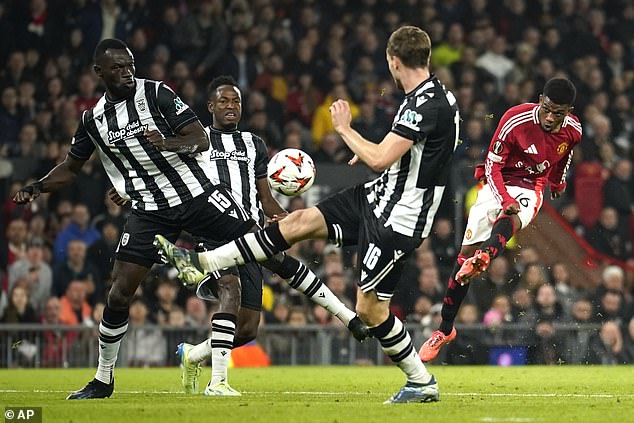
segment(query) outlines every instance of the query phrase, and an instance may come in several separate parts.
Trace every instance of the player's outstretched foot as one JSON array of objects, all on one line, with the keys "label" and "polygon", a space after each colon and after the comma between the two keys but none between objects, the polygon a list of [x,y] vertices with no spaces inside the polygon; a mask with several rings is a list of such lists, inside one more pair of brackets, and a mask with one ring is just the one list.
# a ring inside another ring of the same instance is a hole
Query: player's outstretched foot
[{"label": "player's outstretched foot", "polygon": [[68,395],[67,400],[80,399],[88,399],[107,398],[111,396],[113,392],[114,388],[114,378],[110,384],[103,383],[95,378],[84,387]]},{"label": "player's outstretched foot", "polygon": [[385,404],[396,403],[419,403],[439,401],[439,394],[438,385],[433,375],[431,379],[427,384],[417,384],[409,382],[404,386],[393,396],[384,402]]},{"label": "player's outstretched foot", "polygon": [[479,250],[476,250],[475,254],[464,262],[456,275],[456,281],[463,285],[468,282],[473,278],[483,272],[486,271],[490,263],[490,256],[488,252]]},{"label": "player's outstretched foot", "polygon": [[195,286],[205,278],[205,274],[195,266],[192,255],[197,253],[191,252],[185,249],[176,246],[161,235],[155,235],[153,244],[158,251],[162,259],[173,266],[178,270],[178,277],[185,286]]},{"label": "player's outstretched foot", "polygon": [[185,393],[189,394],[198,393],[198,380],[201,370],[199,363],[191,363],[187,357],[188,352],[193,346],[187,343],[180,343],[177,348],[176,355],[178,356],[181,366],[182,374],[181,381]]},{"label": "player's outstretched foot", "polygon": [[356,316],[348,323],[348,328],[349,330],[357,341],[362,342],[367,339],[369,335],[367,325],[358,317],[360,316]]},{"label": "player's outstretched foot", "polygon": [[445,335],[442,331],[438,330],[433,333],[430,337],[422,346],[419,352],[419,356],[423,362],[427,362],[433,360],[438,354],[441,348],[455,339],[456,335],[456,331],[453,327],[449,335]]},{"label": "player's outstretched foot", "polygon": [[204,392],[204,396],[241,396],[241,393],[230,387],[226,381],[222,381],[213,385],[209,382]]}]

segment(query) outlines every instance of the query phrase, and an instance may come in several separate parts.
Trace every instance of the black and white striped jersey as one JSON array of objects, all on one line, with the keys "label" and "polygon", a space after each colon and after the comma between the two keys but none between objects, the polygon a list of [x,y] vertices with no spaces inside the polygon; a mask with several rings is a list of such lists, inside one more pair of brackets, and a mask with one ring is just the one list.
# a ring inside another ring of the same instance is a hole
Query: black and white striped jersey
[{"label": "black and white striped jersey", "polygon": [[264,216],[257,190],[256,181],[267,176],[268,151],[265,142],[260,138],[250,132],[233,131],[225,132],[212,127],[204,128],[208,133],[211,145],[210,150],[204,153],[209,159],[212,179],[217,181],[228,189],[234,197],[260,226],[264,226]]},{"label": "black and white striped jersey", "polygon": [[367,199],[376,217],[398,233],[417,238],[424,238],[429,235],[435,214],[440,204],[443,193],[449,179],[450,162],[458,142],[459,114],[455,96],[443,86],[433,74],[432,76],[406,95],[394,119],[391,131],[414,142],[410,150],[388,168],[376,179],[366,184]]},{"label": "black and white striped jersey", "polygon": [[69,154],[78,159],[85,160],[96,150],[113,185],[121,197],[131,200],[132,207],[141,210],[160,210],[176,206],[201,194],[211,186],[210,174],[204,153],[186,154],[157,150],[142,136],[145,130],[158,130],[166,137],[174,136],[180,128],[196,120],[198,116],[163,82],[136,78],[136,91],[134,97],[116,102],[109,101],[104,94],[94,107],[84,112],[72,142]]}]

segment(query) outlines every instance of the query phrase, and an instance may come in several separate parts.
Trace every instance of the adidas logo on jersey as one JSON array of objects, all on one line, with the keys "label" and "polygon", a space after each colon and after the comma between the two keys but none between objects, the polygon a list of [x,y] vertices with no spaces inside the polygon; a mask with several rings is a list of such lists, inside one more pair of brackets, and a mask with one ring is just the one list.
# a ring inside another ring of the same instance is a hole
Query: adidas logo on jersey
[{"label": "adidas logo on jersey", "polygon": [[538,154],[538,152],[534,144],[531,144],[528,148],[524,150],[524,152],[530,154],[534,154],[534,155]]}]

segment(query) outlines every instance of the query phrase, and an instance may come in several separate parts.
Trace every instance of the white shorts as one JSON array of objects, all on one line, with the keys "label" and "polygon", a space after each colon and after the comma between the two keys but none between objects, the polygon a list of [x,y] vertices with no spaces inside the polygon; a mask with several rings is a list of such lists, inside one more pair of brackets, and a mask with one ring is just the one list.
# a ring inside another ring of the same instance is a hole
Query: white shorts
[{"label": "white shorts", "polygon": [[[490,237],[493,224],[497,219],[502,211],[502,207],[493,194],[488,183],[479,191],[475,204],[470,209],[468,220],[463,240],[461,245],[470,245],[479,244],[486,240]],[[527,226],[537,214],[543,203],[543,192],[539,189],[536,190],[514,186],[506,186],[509,195],[517,200],[520,205],[520,211],[518,215],[523,228]]]}]

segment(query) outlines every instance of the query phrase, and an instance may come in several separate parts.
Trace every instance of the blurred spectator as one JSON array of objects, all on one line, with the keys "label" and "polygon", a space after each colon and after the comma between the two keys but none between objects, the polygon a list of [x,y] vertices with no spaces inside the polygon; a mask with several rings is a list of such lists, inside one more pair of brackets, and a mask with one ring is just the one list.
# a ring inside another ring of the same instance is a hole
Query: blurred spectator
[{"label": "blurred spectator", "polygon": [[151,307],[150,320],[155,323],[163,325],[168,324],[170,312],[176,307],[177,286],[174,281],[164,276],[159,278],[155,293],[155,300]]},{"label": "blurred spectator", "polygon": [[[68,350],[69,339],[68,332],[53,330],[47,330],[43,332],[43,338],[44,342],[42,350],[40,363],[42,367],[60,367],[64,365],[63,360],[64,352]],[[42,323],[48,325],[60,325],[60,320],[61,309],[60,300],[56,297],[51,297],[47,301],[42,318]]]},{"label": "blurred spectator", "polygon": [[129,312],[129,323],[132,329],[127,337],[126,350],[127,352],[126,357],[130,366],[147,366],[163,364],[166,358],[166,341],[162,333],[159,329],[146,327],[148,313],[148,309],[144,301],[138,297],[132,300]]},{"label": "blurred spectator", "polygon": [[29,302],[28,291],[26,288],[20,285],[16,285],[10,290],[9,301],[3,316],[2,321],[4,323],[34,323],[38,322],[38,319],[34,309]]},{"label": "blurred spectator", "polygon": [[[589,330],[581,329],[567,331],[565,337],[565,342],[566,348],[564,352],[564,360],[569,364],[584,364],[589,362],[589,346],[591,333]],[[593,307],[591,302],[586,299],[579,299],[571,306],[571,322],[577,326],[592,323],[593,313]]]},{"label": "blurred spectator", "polygon": [[205,301],[195,296],[192,296],[187,299],[186,304],[185,313],[186,325],[193,327],[207,327],[210,321]]},{"label": "blurred spectator", "polygon": [[10,266],[8,270],[9,278],[9,290],[18,285],[22,286],[27,290],[31,305],[37,314],[42,312],[46,303],[51,295],[53,278],[51,268],[43,259],[43,251],[44,243],[42,239],[33,238],[27,244],[27,248],[25,257],[17,261]]},{"label": "blurred spectator", "polygon": [[333,132],[325,135],[319,144],[318,150],[312,154],[312,157],[316,163],[329,163],[333,164],[340,163],[344,163],[351,159],[352,155],[344,144],[339,135]]},{"label": "blurred spectator", "polygon": [[[248,88],[256,81],[257,73],[255,59],[252,54],[248,52],[248,42],[246,36],[242,34],[234,34],[232,42],[232,48],[229,55],[225,56],[220,64],[220,73],[230,75],[233,77],[244,92],[248,92]],[[280,61],[281,59],[279,56],[277,56]]]},{"label": "blurred spectator", "polygon": [[573,304],[584,294],[584,290],[579,287],[577,283],[573,283],[570,279],[570,274],[567,265],[562,262],[557,262],[552,265],[551,272],[552,276],[551,280],[554,285],[557,297],[565,312],[568,314]]},{"label": "blurred spectator", "polygon": [[[10,221],[6,229],[6,239],[0,238],[0,269],[8,269],[8,266],[25,257],[26,253],[27,225],[25,221],[21,219],[16,219],[11,221]],[[7,280],[3,280],[1,288],[6,291],[8,286]]]},{"label": "blurred spectator", "polygon": [[87,292],[85,283],[81,281],[73,281],[67,286],[65,294],[60,299],[60,323],[66,325],[70,325],[74,326],[79,325],[84,325],[91,326],[95,323],[91,320],[92,315],[92,309],[86,300],[86,296]]},{"label": "blurred spectator", "polygon": [[332,89],[317,108],[313,118],[311,132],[315,149],[319,148],[325,136],[334,132],[329,109],[333,102],[339,99],[345,100],[349,102],[353,122],[358,117],[359,113],[359,108],[351,99],[344,84],[337,84]]},{"label": "blurred spectator", "polygon": [[100,238],[100,234],[90,223],[90,212],[85,204],[76,204],[73,208],[70,222],[66,228],[61,231],[55,240],[54,249],[54,259],[56,263],[61,263],[66,259],[70,241],[75,240],[80,240],[84,242],[87,247],[91,245]]},{"label": "blurred spectator", "polygon": [[625,260],[630,256],[632,248],[631,243],[628,239],[624,230],[620,226],[617,211],[611,207],[605,207],[601,212],[599,219],[593,228],[589,230],[586,235],[587,241],[598,251],[614,258]]},{"label": "blurred spectator", "polygon": [[622,222],[625,223],[634,212],[634,181],[632,177],[632,162],[624,159],[618,161],[613,168],[612,175],[609,177],[604,186],[604,203],[606,207],[614,208],[617,212]]},{"label": "blurred spectator", "polygon": [[53,293],[61,297],[66,291],[69,284],[73,281],[82,281],[85,285],[87,296],[92,304],[103,300],[105,294],[102,279],[95,265],[86,258],[86,244],[82,241],[77,239],[69,241],[68,248],[68,255],[67,259],[55,265],[53,273]]},{"label": "blurred spectator", "polygon": [[286,115],[288,120],[294,119],[298,119],[304,126],[311,126],[313,116],[322,99],[322,93],[313,85],[313,77],[311,73],[306,72],[299,75],[297,82],[297,86],[290,91],[286,100]]},{"label": "blurred spectator", "polygon": [[493,302],[494,298],[499,295],[505,295],[510,297],[518,283],[516,278],[509,278],[510,272],[508,261],[505,256],[500,256],[492,261],[484,278],[478,279],[471,287],[470,294],[474,300],[473,302],[477,305],[479,313],[484,314],[489,308]]},{"label": "blurred spectator", "polygon": [[618,325],[614,322],[609,321],[603,324],[598,334],[593,335],[590,341],[588,362],[591,364],[622,364],[627,362],[623,349],[623,341],[621,332]]},{"label": "blurred spectator", "polygon": [[430,239],[430,247],[437,259],[437,261],[442,280],[448,280],[450,275],[457,252],[455,246],[456,242],[451,221],[446,218],[438,218],[435,221]]},{"label": "blurred spectator", "polygon": [[498,92],[502,92],[502,88],[506,77],[513,67],[513,61],[506,57],[507,41],[503,36],[499,35],[494,38],[494,39],[485,53],[479,56],[476,62],[477,66],[482,68],[495,77],[497,81],[497,86]]}]

